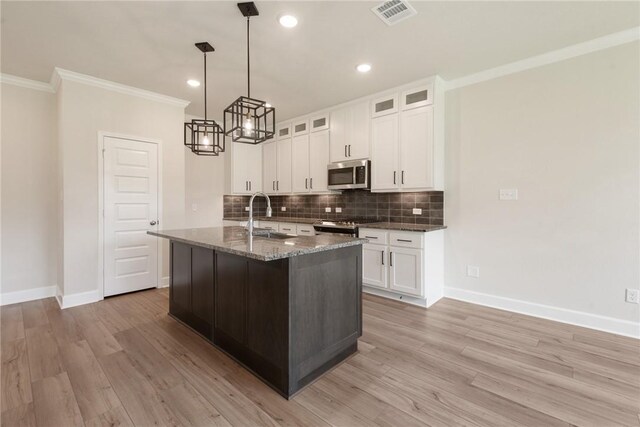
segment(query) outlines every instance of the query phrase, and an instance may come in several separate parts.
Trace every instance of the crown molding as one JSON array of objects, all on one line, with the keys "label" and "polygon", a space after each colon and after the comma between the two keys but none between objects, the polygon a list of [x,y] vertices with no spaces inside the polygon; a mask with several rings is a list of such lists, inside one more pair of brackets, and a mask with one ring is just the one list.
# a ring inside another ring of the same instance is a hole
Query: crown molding
[{"label": "crown molding", "polygon": [[56,67],[53,72],[50,85],[56,90],[62,81],[71,81],[87,85],[96,87],[115,92],[138,97],[158,102],[185,108],[191,102],[181,99],[172,97],[122,84],[67,70]]},{"label": "crown molding", "polygon": [[49,83],[28,79],[8,74],[1,73],[0,76],[0,83],[21,87],[36,90],[42,91],[50,93],[55,93],[55,91]]},{"label": "crown molding", "polygon": [[532,57],[479,72],[456,79],[450,80],[446,83],[446,90],[451,90],[501,77],[558,62],[575,57],[640,40],[640,27],[634,27],[627,30],[611,34]]}]

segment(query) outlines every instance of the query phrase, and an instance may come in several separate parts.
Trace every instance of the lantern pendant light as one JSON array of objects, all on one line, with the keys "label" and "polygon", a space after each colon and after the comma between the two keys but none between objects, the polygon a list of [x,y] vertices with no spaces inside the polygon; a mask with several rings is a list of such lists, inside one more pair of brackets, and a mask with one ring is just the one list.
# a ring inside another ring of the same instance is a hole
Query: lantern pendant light
[{"label": "lantern pendant light", "polygon": [[224,129],[214,121],[207,118],[207,64],[206,59],[207,53],[216,50],[207,42],[201,42],[194,45],[204,54],[204,119],[194,119],[190,122],[184,123],[184,144],[190,148],[196,155],[216,156],[225,151]]},{"label": "lantern pendant light", "polygon": [[254,2],[237,3],[243,16],[247,17],[247,96],[241,96],[224,110],[224,117],[225,135],[231,137],[234,142],[253,144],[258,144],[274,137],[275,133],[275,109],[265,102],[251,97],[250,74],[250,16],[259,16],[259,14]]}]

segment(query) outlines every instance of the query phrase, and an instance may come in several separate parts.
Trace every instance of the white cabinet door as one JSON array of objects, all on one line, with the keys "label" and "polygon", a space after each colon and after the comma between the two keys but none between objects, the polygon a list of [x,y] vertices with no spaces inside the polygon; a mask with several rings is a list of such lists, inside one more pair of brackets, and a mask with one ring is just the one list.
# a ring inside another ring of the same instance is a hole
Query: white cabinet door
[{"label": "white cabinet door", "polygon": [[367,285],[382,288],[388,288],[388,262],[387,247],[382,245],[364,244],[363,247],[363,283]]},{"label": "white cabinet door", "polygon": [[398,114],[383,116],[372,119],[372,132],[371,136],[372,140],[372,179],[371,190],[391,190],[399,188],[398,165]]},{"label": "white cabinet door", "polygon": [[292,191],[295,193],[309,193],[309,135],[301,135],[293,138],[292,151]]},{"label": "white cabinet door", "polygon": [[232,163],[233,161],[232,170],[233,175],[232,178],[233,188],[232,190],[234,194],[249,194],[248,164],[247,160],[251,155],[251,146],[247,144],[236,143],[232,149]]},{"label": "white cabinet door", "polygon": [[404,189],[425,189],[433,187],[434,156],[433,121],[433,106],[427,106],[400,112],[400,119],[399,146],[400,164],[400,187]]},{"label": "white cabinet door", "polygon": [[311,193],[327,192],[327,175],[328,177],[327,166],[330,161],[329,155],[330,145],[330,136],[327,130],[312,133],[309,138],[309,185]]},{"label": "white cabinet door", "polygon": [[287,139],[282,139],[277,141],[277,174],[276,189],[278,193],[290,193],[292,188],[291,183],[292,148],[292,142],[291,137]]},{"label": "white cabinet door", "polygon": [[395,291],[416,296],[423,296],[422,278],[423,274],[422,250],[418,249],[395,247],[391,246],[389,249],[389,288]]},{"label": "white cabinet door", "polygon": [[277,146],[275,141],[274,141],[263,144],[263,180],[265,192],[269,194],[276,194],[277,169]]},{"label": "white cabinet door", "polygon": [[249,185],[249,193],[254,193],[258,191],[262,191],[262,146],[251,145],[247,144],[236,144],[239,145],[247,145],[248,147],[246,160],[241,157],[236,158],[236,164],[246,161],[246,174]]},{"label": "white cabinet door", "polygon": [[370,103],[367,101],[358,104],[352,105],[349,110],[350,114],[350,124],[347,154],[349,159],[362,159],[369,158],[370,154]]},{"label": "white cabinet door", "polygon": [[330,162],[337,162],[345,160],[348,158],[347,153],[347,145],[349,121],[350,114],[348,112],[348,107],[331,112],[330,117]]}]

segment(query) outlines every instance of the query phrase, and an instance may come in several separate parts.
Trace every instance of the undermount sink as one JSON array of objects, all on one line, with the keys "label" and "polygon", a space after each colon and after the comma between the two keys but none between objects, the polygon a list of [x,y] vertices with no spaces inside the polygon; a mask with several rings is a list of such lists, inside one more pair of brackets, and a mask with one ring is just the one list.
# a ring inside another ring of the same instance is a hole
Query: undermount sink
[{"label": "undermount sink", "polygon": [[254,232],[254,237],[259,237],[268,239],[279,240],[284,240],[296,237],[297,236],[288,235],[283,233],[275,232],[268,230],[257,230],[255,231]]}]

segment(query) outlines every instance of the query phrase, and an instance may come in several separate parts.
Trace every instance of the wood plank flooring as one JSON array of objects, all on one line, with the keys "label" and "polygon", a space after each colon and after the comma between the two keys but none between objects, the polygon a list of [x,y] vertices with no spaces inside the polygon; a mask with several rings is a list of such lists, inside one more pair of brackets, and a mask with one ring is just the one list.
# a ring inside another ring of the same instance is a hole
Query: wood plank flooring
[{"label": "wood plank flooring", "polygon": [[446,299],[427,310],[368,295],[364,295],[364,333],[359,343],[359,352],[288,401],[181,324],[167,316],[168,290],[160,289],[119,296],[97,303],[61,311],[53,298],[1,307],[1,426],[263,426],[568,426],[640,426],[640,341],[619,336]]}]

